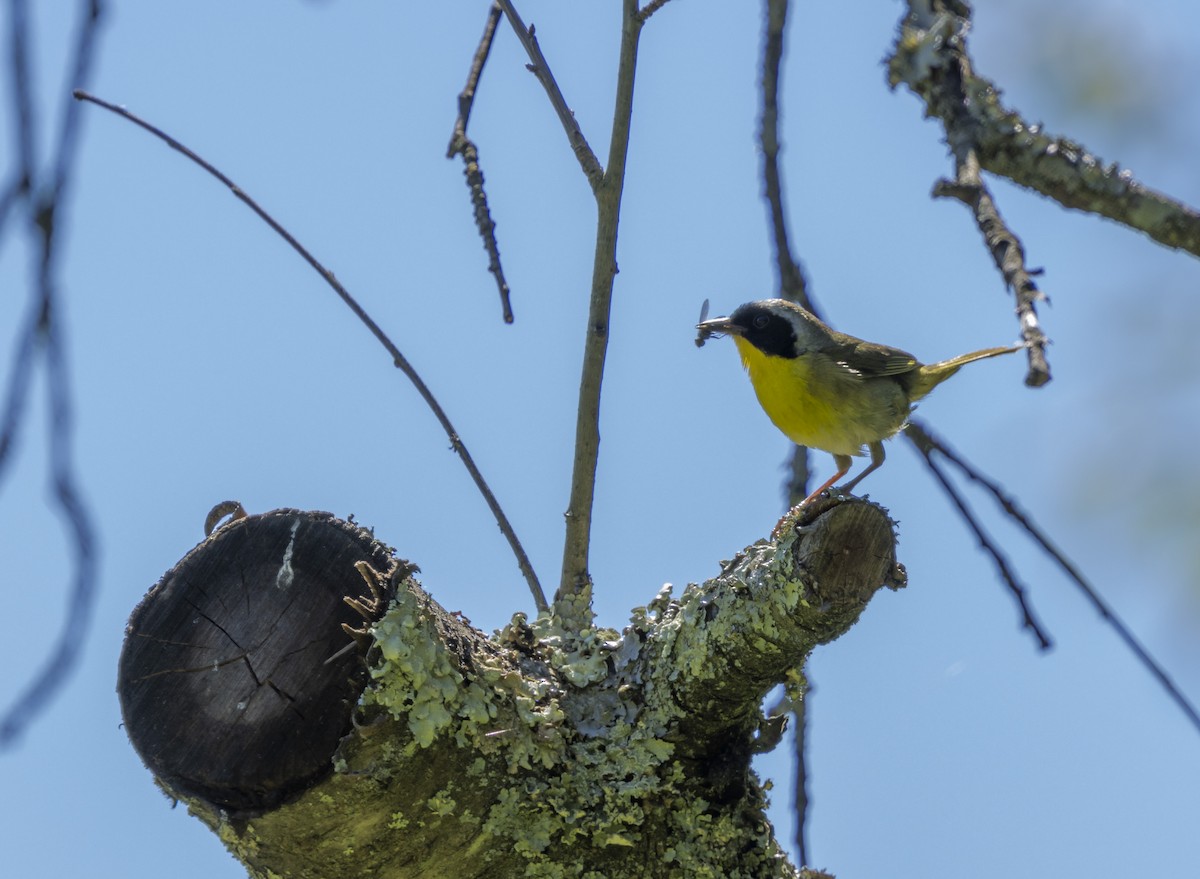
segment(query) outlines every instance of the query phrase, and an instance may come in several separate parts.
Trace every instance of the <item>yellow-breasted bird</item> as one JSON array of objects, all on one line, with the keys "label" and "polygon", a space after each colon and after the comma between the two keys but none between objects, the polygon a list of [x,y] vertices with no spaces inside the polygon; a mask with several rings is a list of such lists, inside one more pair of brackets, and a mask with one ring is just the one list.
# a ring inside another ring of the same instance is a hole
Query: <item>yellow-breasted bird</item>
[{"label": "yellow-breasted bird", "polygon": [[799,305],[779,298],[744,303],[727,317],[705,320],[702,313],[697,344],[701,346],[710,335],[723,334],[732,336],[762,408],[777,427],[794,443],[832,453],[838,471],[797,506],[804,506],[845,476],[852,466],[852,456],[864,455],[863,446],[869,450],[872,463],[843,487],[848,493],[886,460],[883,442],[903,429],[914,404],[968,363],[1023,349],[1022,345],[987,348],[926,366],[904,350],[862,340],[834,330]]}]

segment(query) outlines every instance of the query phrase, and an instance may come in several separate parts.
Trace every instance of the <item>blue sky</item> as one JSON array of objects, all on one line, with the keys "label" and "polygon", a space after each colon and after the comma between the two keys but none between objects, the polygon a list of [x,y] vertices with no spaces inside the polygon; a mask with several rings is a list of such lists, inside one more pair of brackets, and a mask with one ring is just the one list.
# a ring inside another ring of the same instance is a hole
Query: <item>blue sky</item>
[{"label": "blue sky", "polygon": [[[81,485],[101,535],[101,593],[79,671],[19,746],[0,754],[0,863],[8,875],[234,877],[244,874],[211,834],[160,795],[123,734],[113,685],[124,621],[144,592],[199,540],[207,509],[230,496],[257,512],[287,505],[354,515],[422,568],[422,584],[444,605],[491,631],[531,602],[507,547],[436,424],[384,354],[309,268],[223,188],[133,126],[92,107],[86,114],[61,282],[76,406],[75,447]],[[457,164],[442,158],[487,4],[162,3],[129,0],[110,7],[93,91],[156,122],[221,167],[316,253],[361,301],[431,384],[502,502],[548,588],[557,580],[593,238],[593,198],[511,31],[502,27],[472,116],[517,319],[504,326]],[[812,658],[811,841],[815,862],[843,876],[1185,875],[1200,868],[1200,738],[1073,590],[1003,519],[986,517],[1024,575],[1057,649],[1039,656],[986,562],[905,441],[892,442],[887,465],[862,486],[897,518],[909,589],[880,595],[850,633]],[[600,621],[618,628],[661,587],[715,576],[718,562],[765,535],[778,517],[785,443],[758,408],[729,343],[694,348],[692,326],[704,297],[718,314],[775,291],[755,145],[760,9],[694,0],[669,4],[643,31],[605,392],[592,566]],[[996,182],[994,192],[1054,302],[1042,310],[1055,381],[1031,392],[1016,357],[971,366],[920,406],[931,425],[1022,500],[1197,702],[1200,698],[1195,533],[1200,372],[1191,353],[1200,265],[1128,231]],[[840,4],[797,4],[788,37],[784,159],[794,239],[825,312],[838,328],[934,359],[1016,339],[1012,306],[962,206],[928,199],[933,182],[951,170],[937,128],[907,92],[887,92],[882,68],[900,5],[878,2],[857,8],[851,22]],[[1088,19],[980,0],[973,45],[980,72],[998,80],[1012,105],[1192,204],[1200,203],[1200,98],[1196,96],[1198,10],[1184,0],[1089,4]],[[67,573],[62,528],[46,501],[44,410],[36,393],[13,470],[0,488],[0,611],[11,624],[0,648],[0,706],[25,685],[62,613]],[[605,162],[618,31],[615,4],[521,4],[587,137]],[[65,91],[66,4],[36,4],[38,95],[47,139]],[[0,251],[0,351],[10,347],[22,309],[30,255],[10,234]],[[1098,57],[1122,90],[1125,113],[1073,110],[1062,97]],[[784,748],[757,764],[775,783],[777,830],[789,839],[790,766]],[[1044,50],[1069,35],[1076,54]]]}]

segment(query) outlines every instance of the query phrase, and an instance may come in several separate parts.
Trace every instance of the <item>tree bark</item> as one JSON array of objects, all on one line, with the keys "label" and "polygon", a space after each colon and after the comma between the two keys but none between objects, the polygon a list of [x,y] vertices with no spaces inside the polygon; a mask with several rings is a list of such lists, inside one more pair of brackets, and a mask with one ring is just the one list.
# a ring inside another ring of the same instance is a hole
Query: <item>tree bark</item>
[{"label": "tree bark", "polygon": [[[776,877],[799,875],[780,849],[765,815],[765,794],[749,762],[768,737],[759,738],[762,699],[772,687],[792,676],[815,646],[835,639],[851,626],[880,585],[902,586],[903,569],[895,563],[893,524],[880,507],[854,500],[820,502],[775,542],[759,541],[723,564],[719,575],[672,598],[667,589],[634,613],[623,633],[596,627],[573,633],[563,623],[575,609],[558,607],[530,622],[522,613],[491,637],[436,604],[411,577],[411,565],[345,553],[335,566],[303,543],[307,529],[297,529],[290,563],[294,576],[360,584],[350,603],[362,603],[364,576],[373,594],[394,596],[358,655],[350,638],[336,655],[350,658],[363,673],[348,675],[362,691],[342,736],[327,750],[326,771],[276,804],[222,802],[186,779],[162,774],[158,757],[141,752],[160,783],[214,830],[254,876],[321,877],[521,876]],[[221,559],[236,531],[270,516],[291,523],[313,514],[279,511],[226,526],[187,557],[209,570],[262,570],[268,590],[282,565],[280,542],[258,542],[266,554],[258,561]],[[164,577],[134,614],[125,653],[155,636],[141,626],[159,600],[191,608],[209,585],[196,579],[180,586],[177,569]],[[231,748],[254,737],[211,736],[211,725],[194,723],[183,727],[188,753],[213,752],[239,763]],[[125,684],[146,677],[129,671],[123,654],[122,695],[131,731],[138,727],[139,700],[127,698]],[[292,713],[295,746],[308,741],[305,716],[324,716],[312,706],[304,716]],[[253,612],[253,600],[226,603],[229,613]],[[208,689],[215,703],[237,705],[236,696]],[[321,520],[349,534],[349,523]],[[314,677],[324,665],[310,652]]]}]

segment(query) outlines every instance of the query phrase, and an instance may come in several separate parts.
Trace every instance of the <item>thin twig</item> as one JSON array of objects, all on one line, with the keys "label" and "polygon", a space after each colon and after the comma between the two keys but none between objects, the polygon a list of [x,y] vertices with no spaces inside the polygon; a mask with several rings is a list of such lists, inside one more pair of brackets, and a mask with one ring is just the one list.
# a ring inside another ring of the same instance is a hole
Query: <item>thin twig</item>
[{"label": "thin twig", "polygon": [[527,28],[510,0],[497,0],[503,8],[506,16],[531,61],[527,67],[540,81],[567,135],[570,145],[594,191],[598,191],[605,177],[604,169],[590,147],[562,94],[541,50],[532,27]]},{"label": "thin twig", "polygon": [[1027,597],[1028,588],[1018,580],[1007,559],[996,544],[984,530],[966,500],[949,479],[933,456],[937,446],[919,421],[910,420],[905,432],[956,507],[981,546],[992,558],[998,573],[1016,600],[1023,618],[1023,627],[1029,630],[1038,642],[1040,649],[1047,650],[1052,647],[1052,642],[1033,613]]},{"label": "thin twig", "polygon": [[1200,730],[1200,713],[1179,689],[1164,669],[1139,642],[1129,628],[1099,594],[1078,569],[1053,543],[1031,518],[1001,486],[962,458],[941,439],[932,435],[923,423],[917,429],[922,434],[921,441],[942,454],[968,478],[982,486],[990,493],[1007,515],[1014,519],[1055,562],[1086,597],[1100,615],[1188,718],[1194,727]]},{"label": "thin twig", "polygon": [[484,176],[480,164],[477,145],[465,134],[480,78],[491,49],[498,23],[503,13],[499,3],[494,3],[490,8],[483,35],[474,55],[466,84],[458,97],[458,114],[447,151],[447,159],[461,154],[464,164],[464,173],[472,200],[476,224],[489,258],[489,272],[493,274],[501,299],[503,320],[510,325],[514,319],[511,304],[510,289],[503,272],[495,232],[495,224],[491,217],[484,185]]},{"label": "thin twig", "polygon": [[1016,311],[1027,350],[1029,367],[1025,379],[1025,384],[1034,388],[1050,381],[1051,375],[1045,349],[1048,341],[1040,326],[1035,305],[1047,299],[1033,280],[1033,273],[1026,268],[1023,245],[1002,218],[991,194],[980,176],[977,156],[973,148],[963,148],[961,159],[956,159],[956,181],[939,180],[933,190],[934,197],[949,197],[960,201],[970,208],[985,242],[1008,287],[1013,291],[1017,303]]},{"label": "thin twig", "polygon": [[[21,130],[19,156],[24,204],[33,221],[29,228],[38,235],[39,258],[35,295],[21,340],[5,406],[3,427],[0,431],[0,467],[19,427],[37,353],[45,355],[49,424],[49,462],[54,501],[70,533],[73,576],[64,624],[44,665],[0,720],[0,747],[12,744],[66,683],[81,654],[96,596],[96,543],[91,518],[76,485],[72,449],[72,405],[62,326],[57,310],[58,267],[62,201],[75,166],[78,142],[78,114],[74,101],[67,101],[48,182],[35,186],[32,89],[24,51],[29,42],[24,0],[13,0],[13,45],[18,126]],[[98,43],[101,8],[99,0],[82,0],[82,19],[74,48],[71,81],[82,85],[90,79]]]},{"label": "thin twig", "polygon": [[[762,106],[759,135],[763,161],[764,190],[773,237],[779,286],[783,297],[799,304],[820,317],[820,312],[810,296],[803,268],[793,254],[788,227],[779,155],[781,151],[779,99],[786,24],[789,5],[788,0],[767,0],[761,76]],[[785,465],[789,474],[783,486],[788,510],[808,495],[808,481],[810,477],[809,450],[802,446],[794,446]]]},{"label": "thin twig", "polygon": [[451,158],[460,152],[460,143],[466,139],[466,132],[476,93],[483,69],[489,56],[498,24],[503,12],[499,2],[494,2],[490,8],[482,37],[473,57],[466,84],[458,97],[458,113],[445,158]]},{"label": "thin twig", "polygon": [[382,330],[330,271],[323,266],[302,244],[227,176],[174,138],[125,109],[76,89],[74,94],[77,99],[88,101],[119,115],[145,130],[188,158],[221,182],[289,244],[327,283],[393,358],[394,365],[402,371],[428,406],[450,439],[452,449],[459,455],[509,543],[539,611],[547,610],[547,604],[539,582],[526,554],[505,514],[445,412],[417,372]]},{"label": "thin twig", "polygon": [[670,0],[651,0],[651,2],[641,9],[637,14],[638,19],[643,23],[663,7]]},{"label": "thin twig", "polygon": [[809,702],[815,690],[811,678],[805,670],[805,683],[802,698],[792,701],[792,708],[795,725],[794,752],[794,788],[793,806],[795,814],[795,841],[801,867],[812,864],[809,852],[807,819],[810,811],[810,803],[808,793],[807,745],[808,737],[808,712]]},{"label": "thin twig", "polygon": [[[599,444],[599,410],[613,289],[617,269],[616,246],[630,131],[638,44],[642,22],[637,18],[637,0],[623,0],[622,37],[619,52],[615,106],[609,149],[609,166],[595,185],[598,213],[591,292],[577,415],[571,492],[567,511],[562,573],[555,600],[581,596],[591,588],[588,559]],[[579,602],[565,601],[564,606],[577,606]]]},{"label": "thin twig", "polygon": [[809,297],[803,269],[793,255],[788,228],[779,157],[781,149],[779,100],[782,62],[784,54],[784,36],[789,5],[788,0],[767,0],[766,21],[762,63],[762,109],[760,129],[760,142],[763,158],[764,188],[769,210],[780,288],[784,297],[801,305],[819,317],[820,313]]}]

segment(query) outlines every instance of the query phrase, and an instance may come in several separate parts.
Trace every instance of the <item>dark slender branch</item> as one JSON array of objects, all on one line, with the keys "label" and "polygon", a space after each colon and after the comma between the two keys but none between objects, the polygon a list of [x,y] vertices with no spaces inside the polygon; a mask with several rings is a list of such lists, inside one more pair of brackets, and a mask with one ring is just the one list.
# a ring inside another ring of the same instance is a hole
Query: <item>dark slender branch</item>
[{"label": "dark slender branch", "polygon": [[32,184],[35,167],[36,146],[31,74],[28,51],[31,44],[29,28],[27,0],[10,0],[10,54],[12,66],[12,97],[17,124],[16,139],[19,174],[24,184],[22,188],[28,189]]},{"label": "dark slender branch", "polygon": [[494,2],[490,8],[482,37],[473,57],[466,84],[458,97],[458,114],[445,158],[451,158],[460,152],[460,144],[466,137],[466,132],[478,85],[482,72],[490,53],[498,23],[503,14],[503,10],[498,2]]},{"label": "dark slender branch", "polygon": [[986,244],[1007,285],[1014,293],[1017,304],[1016,310],[1027,349],[1029,368],[1024,382],[1029,386],[1036,387],[1047,383],[1051,377],[1045,351],[1048,341],[1040,326],[1035,304],[1046,299],[1033,280],[1033,273],[1026,268],[1024,250],[1020,241],[1003,220],[991,194],[980,176],[977,155],[973,149],[964,148],[962,160],[956,160],[956,181],[939,180],[933,190],[934,197],[947,197],[959,200],[971,210]]},{"label": "dark slender branch", "polygon": [[[56,298],[60,235],[56,236],[63,197],[74,169],[78,140],[78,115],[73,101],[67,101],[48,182],[35,186],[32,89],[24,51],[29,42],[23,0],[13,0],[13,47],[19,141],[21,190],[27,197],[21,200],[30,213],[30,230],[36,233],[39,256],[35,294],[17,352],[0,431],[0,468],[6,459],[20,423],[37,353],[45,355],[48,408],[49,463],[54,502],[70,533],[72,581],[64,624],[47,661],[0,720],[0,746],[10,745],[68,681],[81,653],[96,595],[96,545],[91,518],[76,486],[72,450],[72,409],[69,377]],[[83,0],[83,15],[73,53],[72,83],[85,84],[90,77],[98,41],[101,12],[100,0]]]},{"label": "dark slender branch", "polygon": [[466,85],[458,97],[458,114],[447,151],[447,159],[461,154],[464,164],[464,173],[472,200],[476,224],[489,258],[489,272],[493,274],[499,291],[504,322],[511,324],[514,320],[510,297],[510,289],[503,272],[495,232],[495,224],[491,217],[484,185],[484,176],[481,168],[476,144],[466,136],[466,131],[478,84],[492,45],[498,23],[503,13],[499,3],[492,3],[482,38],[473,58]]},{"label": "dark slender branch", "polygon": [[[798,303],[819,316],[819,309],[810,297],[803,268],[793,255],[788,228],[779,155],[781,151],[779,99],[786,24],[789,5],[788,0],[767,0],[761,76],[762,106],[759,135],[763,161],[764,190],[773,237],[779,287],[783,297]],[[785,465],[789,475],[783,487],[788,510],[808,495],[809,463],[809,450],[802,446],[794,446]]]},{"label": "dark slender branch", "polygon": [[417,372],[383,331],[328,269],[323,266],[302,244],[227,176],[174,138],[125,109],[78,90],[74,93],[76,98],[88,101],[119,115],[150,133],[198,165],[222,183],[292,247],[327,283],[393,358],[394,365],[402,371],[428,406],[450,439],[452,449],[459,455],[509,543],[539,611],[547,609],[547,604],[539,582],[526,554],[505,514],[445,412]]},{"label": "dark slender branch", "polygon": [[[619,52],[615,106],[609,149],[609,167],[594,184],[598,213],[591,293],[578,405],[571,491],[566,516],[566,529],[562,573],[555,600],[583,597],[591,592],[588,558],[599,445],[599,410],[613,289],[617,269],[616,246],[631,123],[638,44],[642,22],[637,18],[637,0],[623,0],[622,37]],[[574,623],[581,625],[586,621],[577,618]],[[566,607],[580,602],[565,602]]]},{"label": "dark slender branch", "polygon": [[638,20],[643,23],[663,7],[670,0],[652,0],[637,13]]},{"label": "dark slender branch", "polygon": [[[966,477],[982,486],[990,493],[1007,515],[1014,519],[1054,561],[1085,596],[1104,620],[1189,719],[1193,726],[1200,730],[1200,712],[1185,696],[1162,667],[1139,642],[1129,628],[1104,600],[1073,563],[1058,549],[1044,532],[1002,487],[966,461],[939,438],[932,435],[925,424],[916,425],[920,443],[938,452],[957,467]],[[910,423],[909,432],[914,429]]]},{"label": "dark slender branch", "polygon": [[1029,630],[1038,642],[1040,649],[1046,650],[1052,647],[1052,641],[1034,615],[1027,596],[1028,588],[1020,582],[1005,556],[997,545],[984,530],[966,500],[946,475],[934,456],[937,446],[919,421],[910,420],[905,434],[922,456],[925,462],[959,511],[963,519],[976,537],[981,548],[991,557],[999,575],[1017,601],[1023,620],[1023,627]]},{"label": "dark slender branch", "polygon": [[792,708],[795,725],[794,752],[794,770],[795,774],[793,806],[795,814],[795,841],[801,866],[806,866],[812,863],[808,841],[807,824],[810,804],[808,792],[807,750],[808,716],[807,709],[815,688],[806,670],[804,676],[804,686],[801,698],[792,700]]},{"label": "dark slender branch", "polygon": [[527,28],[519,15],[509,0],[497,0],[503,8],[504,12],[531,61],[527,67],[541,82],[557,115],[567,135],[570,145],[594,191],[599,188],[604,179],[604,170],[590,147],[558,86],[542,53],[532,27]]},{"label": "dark slender branch", "polygon": [[820,317],[820,313],[809,297],[803,269],[794,257],[790,242],[779,159],[781,144],[779,132],[779,101],[785,30],[789,5],[788,0],[767,0],[766,21],[762,63],[762,110],[759,136],[763,159],[764,190],[768,205],[780,287],[783,297],[798,303]]}]

